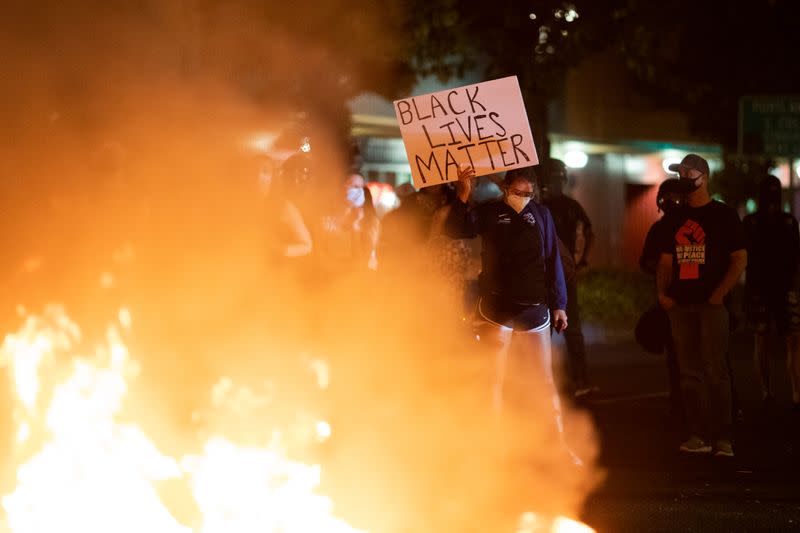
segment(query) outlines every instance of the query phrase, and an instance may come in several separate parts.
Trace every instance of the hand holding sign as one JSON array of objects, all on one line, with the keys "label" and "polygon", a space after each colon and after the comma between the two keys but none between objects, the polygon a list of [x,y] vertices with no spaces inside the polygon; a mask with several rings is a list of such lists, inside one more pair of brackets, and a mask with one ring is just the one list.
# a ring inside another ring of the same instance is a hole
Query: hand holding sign
[{"label": "hand holding sign", "polygon": [[473,180],[476,176],[473,168],[469,166],[460,166],[458,173],[458,198],[464,203],[468,203],[473,187]]},{"label": "hand holding sign", "polygon": [[471,167],[477,176],[538,164],[538,159],[517,79],[513,76],[505,78],[395,101],[395,109],[412,172],[414,185],[419,188],[460,179],[460,168],[465,165]]}]

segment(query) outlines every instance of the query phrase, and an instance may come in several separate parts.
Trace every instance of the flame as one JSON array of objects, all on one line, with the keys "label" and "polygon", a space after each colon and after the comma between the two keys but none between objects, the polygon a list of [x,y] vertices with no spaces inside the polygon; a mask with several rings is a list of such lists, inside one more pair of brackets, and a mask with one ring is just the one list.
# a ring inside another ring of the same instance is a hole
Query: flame
[{"label": "flame", "polygon": [[517,533],[595,533],[594,529],[585,524],[563,516],[558,516],[548,521],[541,516],[531,512],[526,512],[520,518],[520,525]]},{"label": "flame", "polygon": [[[357,529],[334,516],[331,499],[315,492],[320,482],[320,466],[288,459],[284,439],[288,435],[311,442],[329,439],[332,429],[329,423],[309,416],[301,417],[307,431],[277,431],[261,446],[239,444],[229,435],[209,433],[198,452],[174,457],[163,453],[147,433],[134,422],[123,422],[121,414],[130,383],[140,369],[130,355],[122,335],[131,329],[132,319],[127,308],[119,311],[116,323],[108,328],[104,345],[88,358],[75,355],[81,336],[80,328],[70,320],[61,306],[48,306],[42,316],[28,315],[19,331],[6,337],[0,351],[0,364],[10,367],[16,406],[14,417],[18,445],[12,458],[16,463],[16,488],[0,500],[6,519],[0,518],[0,533],[47,533],[60,532],[107,533],[360,533]],[[211,405],[225,417],[245,417],[270,403],[271,397],[222,377],[210,391]],[[518,533],[593,533],[589,526],[562,516],[548,519],[531,512],[522,515]],[[163,500],[158,484],[170,481],[183,484],[197,511],[190,524],[181,523]],[[324,360],[307,360],[320,388],[327,388],[329,376]],[[206,421],[201,412],[195,418]],[[53,378],[66,375],[59,383]]]},{"label": "flame", "polygon": [[[15,533],[49,533],[61,531],[88,533],[126,532],[185,533],[317,532],[326,533],[355,533],[359,531],[333,516],[331,499],[314,492],[320,477],[320,467],[289,460],[274,441],[262,447],[242,446],[219,434],[206,438],[201,454],[172,457],[161,452],[155,442],[136,423],[122,423],[120,415],[130,380],[136,376],[139,367],[130,358],[120,332],[131,325],[130,313],[125,309],[119,312],[119,323],[108,329],[106,343],[91,357],[76,357],[73,350],[80,339],[80,331],[59,306],[50,306],[42,317],[29,315],[20,331],[7,336],[2,347],[2,361],[10,366],[17,405],[15,416],[18,438],[16,488],[2,499],[6,524],[0,523],[0,530]],[[157,483],[173,479],[187,484],[201,517],[191,525],[178,522],[160,497]],[[47,392],[42,384],[67,360],[67,378]],[[224,378],[214,389],[218,401],[236,388]],[[329,434],[330,429],[326,422],[318,422],[311,432]],[[260,401],[252,394],[237,394],[240,404]],[[28,448],[36,448],[27,461]]]}]

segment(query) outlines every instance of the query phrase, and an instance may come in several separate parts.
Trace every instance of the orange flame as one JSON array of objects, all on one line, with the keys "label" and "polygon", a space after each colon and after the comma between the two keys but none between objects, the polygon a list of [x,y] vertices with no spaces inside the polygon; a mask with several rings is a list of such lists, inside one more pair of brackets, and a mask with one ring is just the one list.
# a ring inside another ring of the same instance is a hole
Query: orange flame
[{"label": "orange flame", "polygon": [[[220,435],[209,436],[200,455],[175,458],[165,455],[138,425],[117,420],[131,379],[138,371],[119,332],[130,325],[130,313],[121,310],[118,324],[108,329],[107,342],[92,358],[73,358],[68,378],[53,388],[49,404],[40,414],[38,407],[43,395],[42,376],[51,370],[56,358],[71,354],[81,332],[60,307],[49,307],[43,317],[29,316],[20,331],[5,338],[1,355],[11,368],[17,401],[20,456],[30,442],[32,433],[41,434],[42,443],[31,458],[18,466],[16,490],[2,498],[7,530],[13,533],[48,533],[56,531],[158,533],[310,532],[351,533],[358,531],[332,515],[331,500],[314,492],[320,478],[320,467],[288,460],[275,443],[261,448],[240,446]],[[194,529],[178,522],[158,496],[157,481],[180,479],[188,483],[202,517]],[[314,431],[328,433],[327,423],[318,422]]]},{"label": "orange flame", "polygon": [[[15,422],[18,436],[16,488],[1,500],[6,522],[0,521],[0,533],[49,533],[60,531],[139,533],[355,533],[359,531],[333,515],[331,499],[314,492],[320,481],[320,467],[287,459],[279,437],[260,447],[240,445],[224,435],[210,434],[199,453],[174,457],[164,454],[139,425],[118,420],[130,383],[140,368],[131,358],[120,333],[130,329],[132,320],[127,309],[120,310],[117,322],[108,329],[105,344],[90,357],[75,357],[74,349],[82,334],[60,306],[49,306],[42,316],[28,315],[20,331],[7,336],[0,351],[0,362],[10,367],[16,400]],[[186,525],[177,520],[159,496],[158,482],[176,479],[186,484],[199,512],[197,523]],[[229,378],[222,378],[210,392],[215,408],[228,407],[240,415],[269,401],[245,387],[237,387]],[[547,520],[531,512],[522,516],[518,533],[593,533],[593,528],[562,516]],[[325,440],[332,430],[327,421],[313,420],[304,438]],[[327,388],[329,376],[324,361],[315,359],[310,362],[320,388]],[[67,378],[46,390],[58,367],[68,361]]]}]

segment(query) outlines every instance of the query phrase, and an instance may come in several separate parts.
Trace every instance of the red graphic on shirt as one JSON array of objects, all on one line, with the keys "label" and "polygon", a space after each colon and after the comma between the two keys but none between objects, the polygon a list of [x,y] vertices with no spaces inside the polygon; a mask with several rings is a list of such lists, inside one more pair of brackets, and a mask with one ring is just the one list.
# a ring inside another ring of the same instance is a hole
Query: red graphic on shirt
[{"label": "red graphic on shirt", "polygon": [[705,233],[702,227],[695,221],[688,219],[675,234],[675,239],[676,245],[675,249],[676,259],[679,266],[679,279],[685,280],[694,279],[699,279],[700,275],[699,268],[700,264],[705,264]]}]

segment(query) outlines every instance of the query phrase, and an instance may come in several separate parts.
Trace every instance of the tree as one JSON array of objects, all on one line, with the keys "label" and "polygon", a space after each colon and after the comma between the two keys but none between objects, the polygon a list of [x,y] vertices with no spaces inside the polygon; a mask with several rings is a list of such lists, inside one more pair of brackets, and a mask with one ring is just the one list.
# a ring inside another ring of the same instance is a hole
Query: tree
[{"label": "tree", "polygon": [[497,0],[488,5],[484,2],[448,0],[432,1],[412,0],[409,21],[412,36],[411,53],[417,72],[422,75],[434,75],[444,81],[473,69],[481,70],[487,79],[512,75],[518,76],[538,149],[544,154],[549,153],[547,110],[548,102],[562,91],[565,74],[568,68],[577,65],[587,52],[606,46],[613,35],[607,31],[607,24],[611,22],[616,2],[612,0],[596,0],[582,3],[560,0],[542,0],[527,2]]},{"label": "tree", "polygon": [[656,4],[645,0],[629,0],[614,15],[614,27],[619,35],[617,47],[642,91],[668,106],[676,107],[688,114],[693,132],[721,142],[728,150],[736,147],[737,115],[740,96],[751,94],[769,94],[800,91],[800,63],[794,58],[800,46],[796,24],[800,16],[800,3],[793,0],[744,0],[735,3],[723,0],[673,0]]}]

